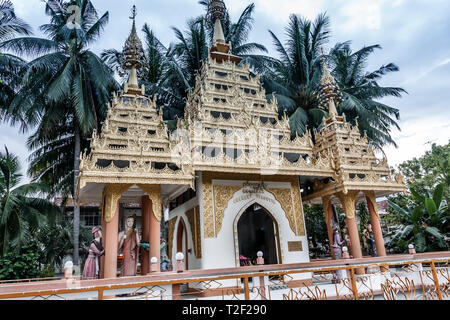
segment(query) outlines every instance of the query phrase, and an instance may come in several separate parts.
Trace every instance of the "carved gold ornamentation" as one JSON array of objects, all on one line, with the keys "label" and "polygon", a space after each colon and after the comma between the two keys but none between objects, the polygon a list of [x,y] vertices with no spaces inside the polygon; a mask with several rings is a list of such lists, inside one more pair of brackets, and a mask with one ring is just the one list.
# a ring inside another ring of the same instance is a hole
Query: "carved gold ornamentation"
[{"label": "carved gold ornamentation", "polygon": [[137,186],[143,190],[148,195],[152,202],[152,210],[154,215],[156,219],[160,222],[162,218],[162,208],[161,189],[161,185],[148,185],[138,184]]},{"label": "carved gold ornamentation", "polygon": [[355,218],[356,214],[356,209],[355,198],[359,191],[350,191],[346,194],[342,193],[338,193],[337,196],[340,200],[346,215],[347,219],[351,219]]},{"label": "carved gold ornamentation", "polygon": [[105,186],[103,193],[104,197],[104,208],[103,217],[107,223],[112,221],[116,213],[118,205],[118,202],[124,192],[129,189],[133,185],[129,184],[118,184],[110,185],[110,184]]},{"label": "carved gold ornamentation", "polygon": [[294,214],[296,219],[297,233],[295,233],[299,236],[304,236],[306,235],[304,222],[304,218],[302,201],[300,191],[299,179],[295,176],[291,183],[291,188],[293,196],[293,202]]},{"label": "carved gold ornamentation", "polygon": [[215,225],[215,233],[217,237],[221,229],[225,210],[228,206],[228,202],[232,199],[233,195],[239,190],[242,189],[242,186],[232,186],[214,185],[214,203]]},{"label": "carved gold ornamentation", "polygon": [[378,209],[375,194],[373,191],[365,191],[364,194],[366,195],[366,199],[369,200],[372,206],[374,212],[378,220],[379,219],[380,219],[378,211]]},{"label": "carved gold ornamentation", "polygon": [[194,246],[194,253],[196,257],[196,258],[200,259],[202,256],[201,240],[200,219],[200,207],[198,206],[187,211],[186,214],[191,230],[192,238]]},{"label": "carved gold ornamentation", "polygon": [[292,231],[296,234],[297,234],[297,230],[296,226],[294,209],[292,201],[293,201],[292,196],[291,189],[283,188],[269,188],[267,191],[272,194],[275,198],[280,204],[289,222],[289,225]]},{"label": "carved gold ornamentation", "polygon": [[213,200],[212,182],[210,177],[205,173],[203,174],[202,193],[203,212],[204,230],[204,238],[212,238],[215,236],[214,223]]}]

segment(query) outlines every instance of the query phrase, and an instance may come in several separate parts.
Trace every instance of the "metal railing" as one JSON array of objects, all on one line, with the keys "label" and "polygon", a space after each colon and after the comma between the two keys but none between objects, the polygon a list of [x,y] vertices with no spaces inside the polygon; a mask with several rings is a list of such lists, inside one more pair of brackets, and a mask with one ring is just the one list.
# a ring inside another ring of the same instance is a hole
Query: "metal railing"
[{"label": "metal railing", "polygon": [[427,254],[401,255],[384,257],[322,261],[306,263],[278,265],[263,265],[226,269],[192,270],[180,273],[155,273],[145,276],[109,279],[87,280],[70,279],[35,283],[0,284],[0,299],[42,299],[46,300],[113,299],[159,299],[164,300],[203,299],[248,300],[371,300],[379,299],[390,300],[402,299],[407,300],[439,300],[450,299],[450,281],[449,270],[450,252]]}]

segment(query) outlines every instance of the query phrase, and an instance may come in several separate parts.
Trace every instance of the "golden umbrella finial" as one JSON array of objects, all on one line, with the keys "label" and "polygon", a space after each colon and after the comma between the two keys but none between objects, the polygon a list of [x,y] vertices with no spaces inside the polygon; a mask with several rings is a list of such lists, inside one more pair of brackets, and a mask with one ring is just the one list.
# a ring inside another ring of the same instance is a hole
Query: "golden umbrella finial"
[{"label": "golden umbrella finial", "polygon": [[335,115],[337,116],[336,106],[340,104],[343,100],[341,91],[339,87],[334,78],[329,71],[326,64],[326,59],[322,48],[322,53],[321,60],[323,69],[322,70],[322,76],[318,92],[319,106],[321,108],[329,110],[330,116]]},{"label": "golden umbrella finial", "polygon": [[123,51],[124,56],[124,60],[123,68],[129,70],[133,68],[140,69],[142,66],[142,62],[144,59],[144,52],[142,43],[137,34],[135,24],[135,20],[137,13],[135,4],[132,9],[132,14],[130,17],[133,21],[132,29],[130,35],[125,43]]},{"label": "golden umbrella finial", "polygon": [[208,8],[207,18],[208,22],[214,25],[217,19],[221,21],[225,18],[226,11],[226,7],[224,1],[222,0],[210,0]]}]

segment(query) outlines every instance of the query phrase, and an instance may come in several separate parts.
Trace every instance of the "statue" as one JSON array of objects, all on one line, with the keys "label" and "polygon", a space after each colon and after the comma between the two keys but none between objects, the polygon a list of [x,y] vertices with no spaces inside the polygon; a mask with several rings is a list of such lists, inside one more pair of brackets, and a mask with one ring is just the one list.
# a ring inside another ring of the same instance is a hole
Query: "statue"
[{"label": "statue", "polygon": [[364,236],[365,242],[367,243],[369,254],[370,255],[373,257],[377,256],[375,242],[373,233],[371,225],[369,224],[366,229],[365,229],[363,234]]},{"label": "statue", "polygon": [[336,227],[334,230],[334,232],[332,248],[333,251],[335,256],[335,259],[342,259],[342,246],[344,242],[341,238],[339,231]]},{"label": "statue", "polygon": [[170,261],[167,254],[167,244],[165,239],[161,238],[160,249],[161,270],[162,271],[168,271],[168,266],[170,262]]},{"label": "statue", "polygon": [[99,257],[104,255],[105,251],[102,245],[101,237],[102,238],[101,228],[96,226],[92,228],[92,233],[95,239],[91,243],[89,249],[89,254],[85,262],[83,273],[83,278],[87,278],[91,279],[94,278],[98,278],[99,268]]},{"label": "statue", "polygon": [[130,216],[126,219],[125,226],[125,230],[119,233],[119,249],[123,248],[123,262],[121,270],[121,276],[135,276],[137,272],[137,267],[139,254],[140,240],[139,233],[136,227],[136,220],[135,216]]}]

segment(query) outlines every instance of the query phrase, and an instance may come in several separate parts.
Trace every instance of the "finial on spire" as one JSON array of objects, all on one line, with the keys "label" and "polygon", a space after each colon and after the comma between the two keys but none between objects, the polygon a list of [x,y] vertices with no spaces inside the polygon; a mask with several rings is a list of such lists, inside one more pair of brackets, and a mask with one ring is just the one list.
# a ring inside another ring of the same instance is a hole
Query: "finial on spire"
[{"label": "finial on spire", "polygon": [[208,23],[213,26],[214,30],[213,47],[214,51],[216,51],[224,53],[228,53],[231,48],[231,45],[225,43],[225,38],[222,25],[222,21],[225,19],[226,9],[225,3],[221,0],[210,0],[208,8],[207,19]]},{"label": "finial on spire", "polygon": [[319,88],[319,107],[324,109],[328,109],[329,111],[330,118],[335,118],[338,114],[336,109],[336,105],[338,105],[343,101],[341,92],[339,87],[334,78],[330,73],[327,67],[326,62],[325,56],[322,48],[322,55],[321,59],[323,70]]},{"label": "finial on spire", "polygon": [[213,25],[216,23],[216,20],[222,20],[225,18],[226,8],[225,4],[223,0],[210,0],[208,7],[207,19],[210,24]]},{"label": "finial on spire", "polygon": [[133,5],[132,10],[132,17],[131,15],[130,19],[135,20],[135,18],[137,15],[137,10],[135,5]]},{"label": "finial on spire", "polygon": [[141,68],[145,57],[142,43],[137,34],[135,23],[135,19],[137,15],[136,5],[132,7],[131,15],[129,18],[133,20],[132,29],[130,34],[128,38],[125,43],[123,50],[124,60],[122,68],[126,70],[130,70],[130,74],[128,82],[125,87],[125,91],[130,91],[130,88],[133,92],[136,91],[136,93],[143,91],[139,89],[137,77],[137,69]]}]

